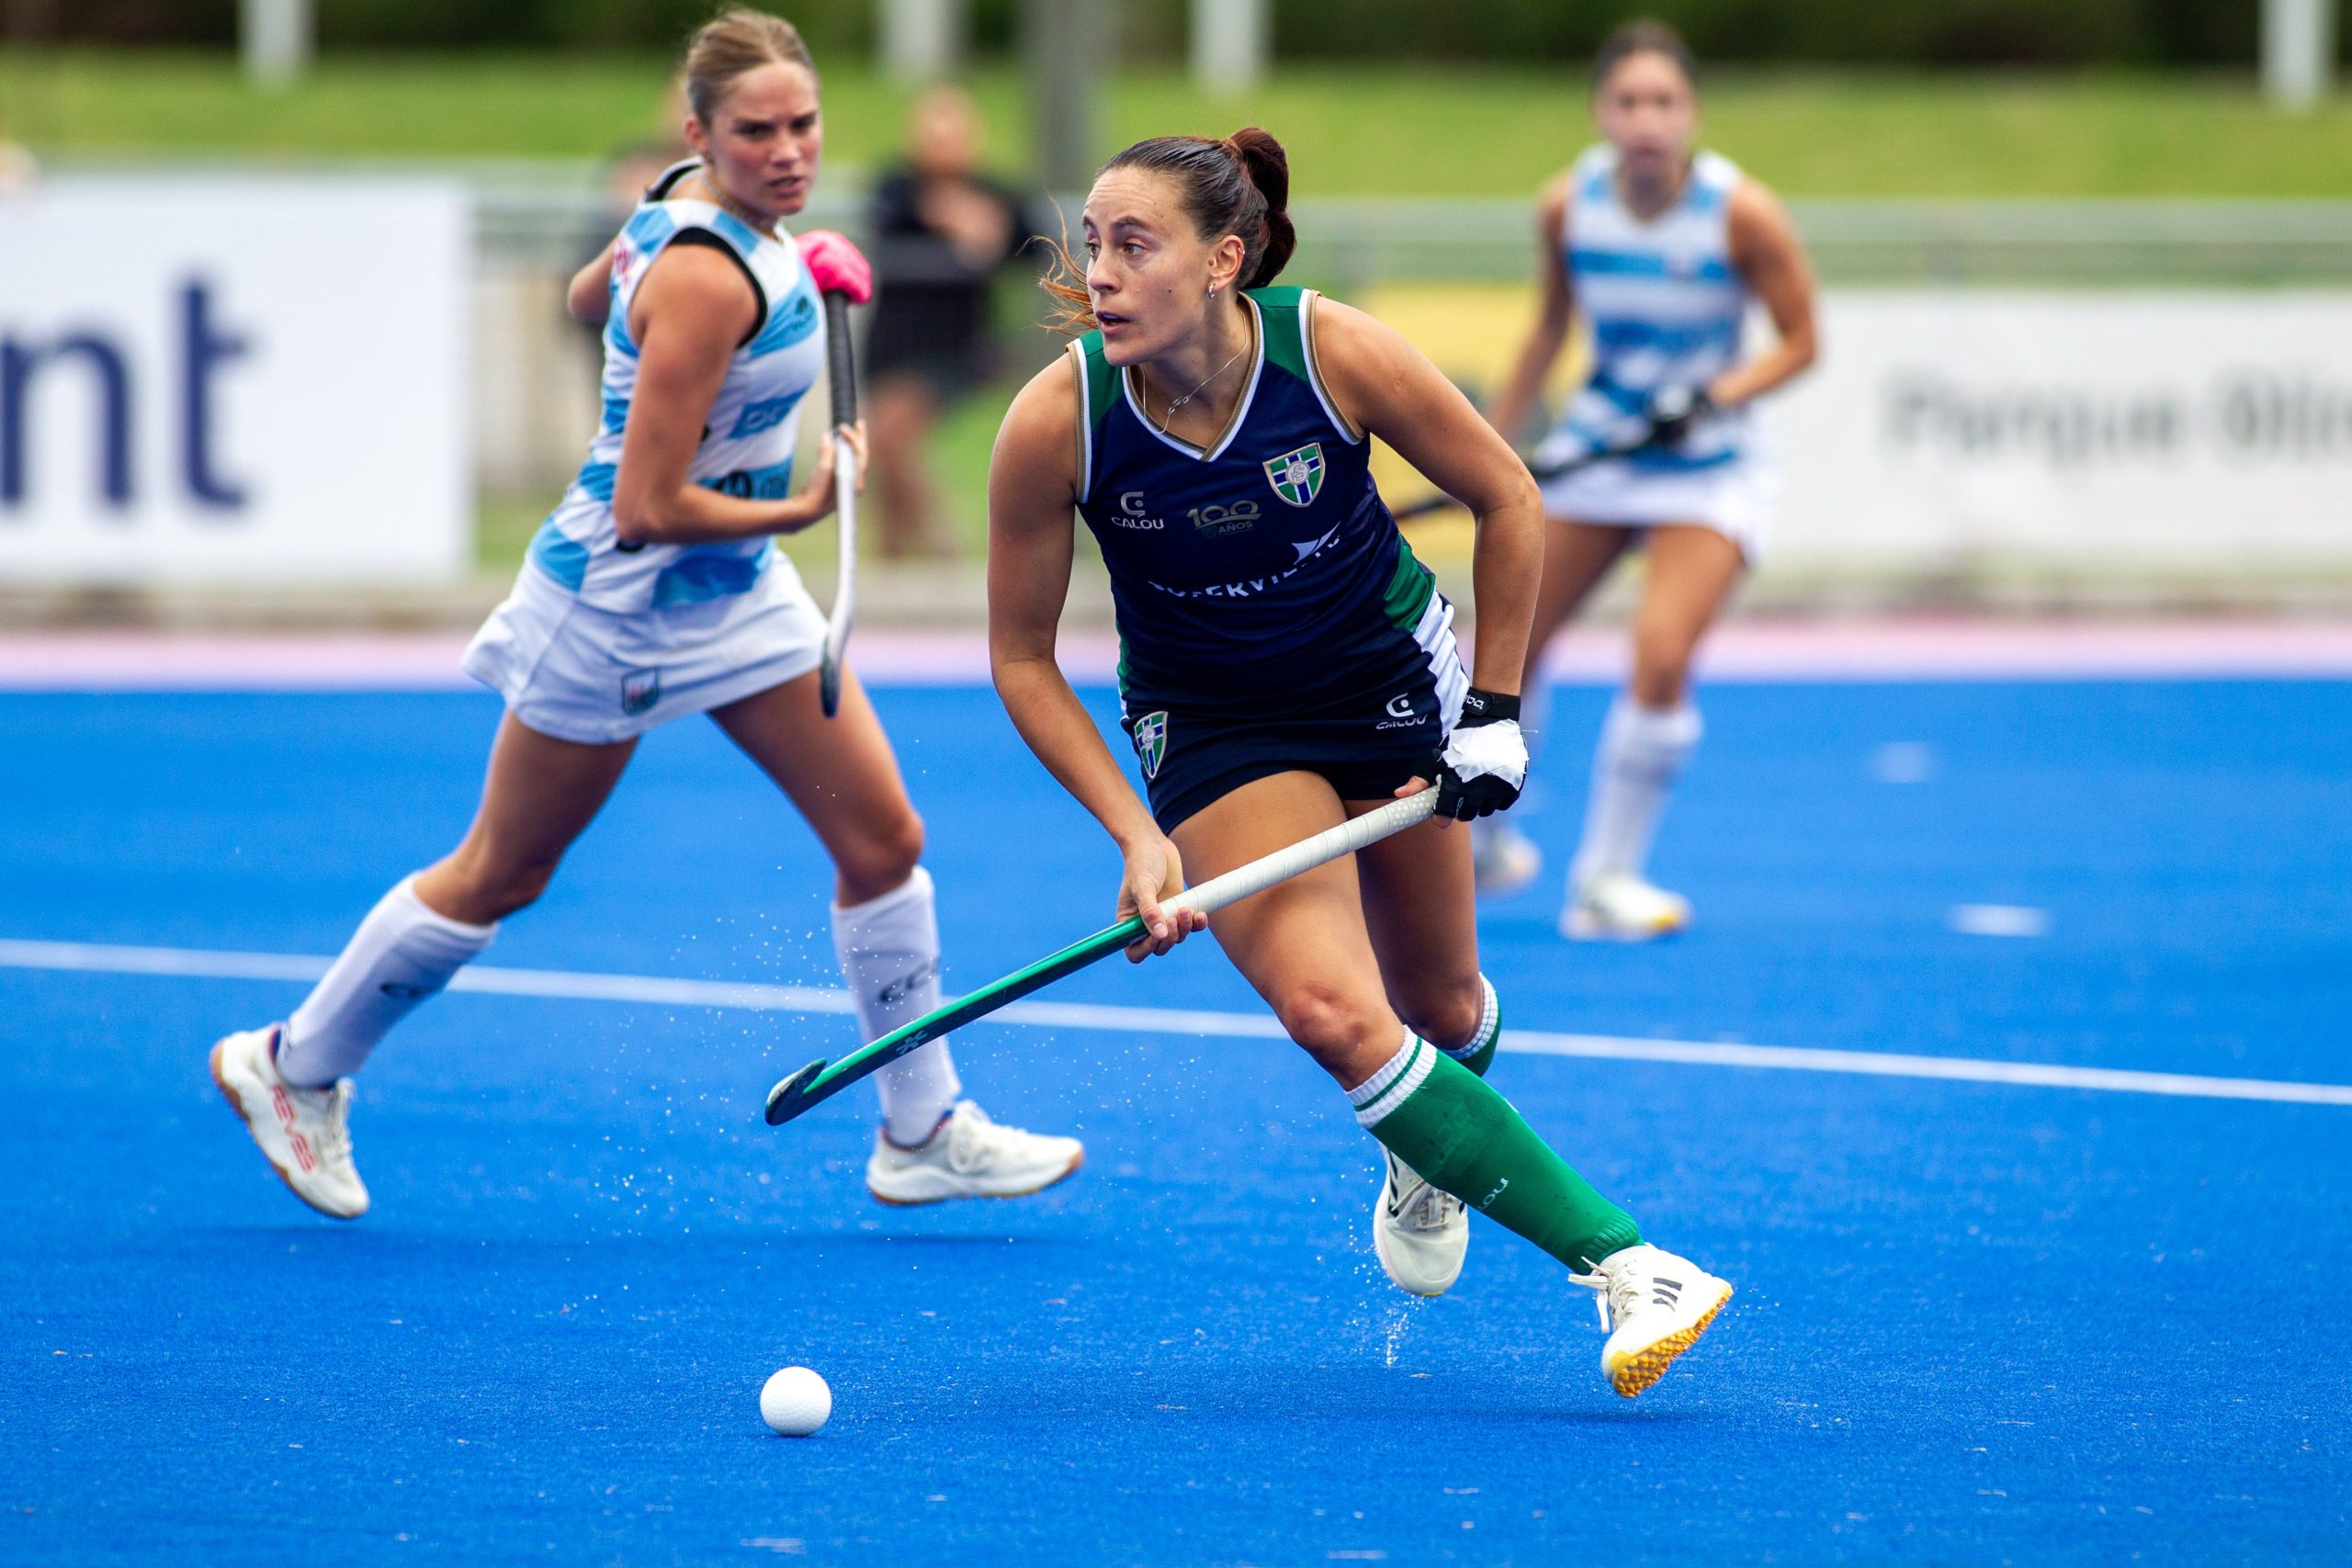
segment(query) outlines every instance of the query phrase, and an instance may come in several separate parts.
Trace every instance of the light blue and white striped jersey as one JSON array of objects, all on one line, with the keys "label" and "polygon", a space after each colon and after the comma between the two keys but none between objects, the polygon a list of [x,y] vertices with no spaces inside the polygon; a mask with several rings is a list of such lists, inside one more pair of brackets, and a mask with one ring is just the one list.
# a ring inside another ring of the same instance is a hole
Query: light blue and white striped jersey
[{"label": "light blue and white striped jersey", "polygon": [[763,536],[717,544],[625,547],[618,541],[611,504],[639,357],[627,325],[631,300],[653,261],[684,233],[712,236],[739,259],[761,295],[762,313],[752,335],[735,354],[706,422],[704,435],[689,465],[688,479],[697,485],[755,500],[789,496],[801,403],[820,378],[826,360],[825,321],[816,289],[791,238],[763,235],[716,204],[666,195],[699,165],[690,160],[665,171],[630,217],[616,248],[604,344],[601,423],[583,466],[530,545],[529,560],[544,575],[597,608],[626,612],[710,600],[747,592],[775,557],[773,539]]},{"label": "light blue and white striped jersey", "polygon": [[[1593,370],[1538,455],[1539,462],[1561,461],[1589,450],[1633,444],[1646,429],[1645,412],[1654,393],[1667,386],[1701,389],[1739,360],[1750,292],[1731,259],[1728,231],[1729,198],[1743,175],[1735,164],[1713,152],[1698,152],[1677,203],[1647,221],[1629,210],[1616,188],[1617,150],[1604,143],[1584,152],[1570,170],[1564,259],[1576,308],[1591,325]],[[1697,422],[1679,446],[1641,452],[1625,460],[1636,471],[1681,472],[1736,461],[1750,438],[1745,409],[1714,412]]]}]

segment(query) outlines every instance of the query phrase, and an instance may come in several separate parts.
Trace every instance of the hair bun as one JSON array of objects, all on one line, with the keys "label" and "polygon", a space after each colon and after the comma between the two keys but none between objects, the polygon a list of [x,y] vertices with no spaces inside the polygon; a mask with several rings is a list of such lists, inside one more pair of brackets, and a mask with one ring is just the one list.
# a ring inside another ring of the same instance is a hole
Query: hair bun
[{"label": "hair bun", "polygon": [[1262,257],[1246,287],[1260,287],[1271,282],[1287,263],[1295,250],[1295,231],[1287,210],[1290,177],[1286,152],[1278,140],[1261,127],[1245,127],[1225,139],[1223,145],[1266,202],[1266,240]]}]

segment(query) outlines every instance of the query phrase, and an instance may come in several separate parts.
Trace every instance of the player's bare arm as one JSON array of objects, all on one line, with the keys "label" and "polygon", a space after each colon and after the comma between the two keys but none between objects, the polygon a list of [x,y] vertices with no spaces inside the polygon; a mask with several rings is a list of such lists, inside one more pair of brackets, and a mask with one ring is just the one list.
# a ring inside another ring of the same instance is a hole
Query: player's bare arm
[{"label": "player's bare arm", "polygon": [[1811,367],[1818,354],[1814,277],[1808,254],[1785,209],[1766,186],[1748,178],[1737,186],[1729,202],[1728,236],[1732,260],[1772,320],[1778,339],[1772,346],[1726,371],[1707,389],[1712,402],[1727,408],[1776,389]]},{"label": "player's bare arm", "polygon": [[1035,377],[1015,399],[1000,431],[989,470],[988,584],[990,661],[995,686],[1015,727],[1049,772],[1110,833],[1126,861],[1117,915],[1140,914],[1152,936],[1129,953],[1136,958],[1164,953],[1206,923],[1198,914],[1164,915],[1159,901],[1184,886],[1181,856],[1133,789],[1056,660],[1057,630],[1068,592],[1075,540],[1077,389],[1067,355]]},{"label": "player's bare arm", "polygon": [[[796,494],[777,502],[734,497],[689,481],[689,468],[705,434],[705,424],[737,349],[757,327],[760,304],[734,259],[707,246],[673,246],[655,260],[632,300],[628,319],[630,336],[640,344],[638,391],[630,409],[614,495],[615,526],[628,545],[712,543],[801,530],[830,515],[833,505],[831,442],[822,443],[811,473]],[[864,477],[865,433],[861,423],[848,432]]]},{"label": "player's bare arm", "polygon": [[1525,427],[1540,399],[1543,385],[1567,340],[1574,311],[1572,287],[1564,262],[1567,219],[1568,176],[1564,174],[1546,186],[1539,201],[1536,224],[1538,313],[1488,417],[1506,440]]},{"label": "player's bare arm", "polygon": [[1523,463],[1454,385],[1392,328],[1362,311],[1324,298],[1313,307],[1321,368],[1342,413],[1369,434],[1385,442],[1419,472],[1473,513],[1476,527],[1474,576],[1476,618],[1473,683],[1481,690],[1517,695],[1544,553],[1544,522],[1540,495]]},{"label": "player's bare arm", "polygon": [[567,312],[576,321],[601,328],[610,316],[610,277],[620,238],[616,235],[593,260],[583,265],[572,276],[566,288]]}]

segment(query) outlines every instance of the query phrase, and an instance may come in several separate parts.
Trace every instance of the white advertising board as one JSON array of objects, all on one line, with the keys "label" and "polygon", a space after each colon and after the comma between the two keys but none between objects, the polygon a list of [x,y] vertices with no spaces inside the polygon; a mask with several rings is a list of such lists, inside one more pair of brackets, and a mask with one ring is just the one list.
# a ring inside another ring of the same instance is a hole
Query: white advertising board
[{"label": "white advertising board", "polygon": [[1830,290],[1822,300],[1822,356],[1813,373],[1772,400],[1766,425],[1781,455],[1785,488],[1769,558],[1775,565],[1930,566],[1988,557],[2075,566],[2254,572],[2352,564],[2352,291],[2171,291],[2065,292]]},{"label": "white advertising board", "polygon": [[29,197],[0,202],[0,580],[124,583],[435,580],[457,575],[469,564],[473,482],[468,412],[469,208],[461,187],[415,180],[165,177],[53,179]]}]

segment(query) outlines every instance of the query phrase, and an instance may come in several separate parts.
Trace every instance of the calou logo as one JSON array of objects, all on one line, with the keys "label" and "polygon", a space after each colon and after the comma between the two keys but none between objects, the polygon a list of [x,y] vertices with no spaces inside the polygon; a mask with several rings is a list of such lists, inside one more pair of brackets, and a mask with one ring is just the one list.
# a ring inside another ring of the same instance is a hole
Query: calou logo
[{"label": "calou logo", "polygon": [[1122,492],[1119,498],[1119,511],[1108,519],[1115,528],[1135,531],[1157,531],[1164,529],[1164,518],[1146,515],[1148,508],[1144,491],[1137,490]]}]

